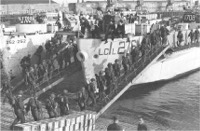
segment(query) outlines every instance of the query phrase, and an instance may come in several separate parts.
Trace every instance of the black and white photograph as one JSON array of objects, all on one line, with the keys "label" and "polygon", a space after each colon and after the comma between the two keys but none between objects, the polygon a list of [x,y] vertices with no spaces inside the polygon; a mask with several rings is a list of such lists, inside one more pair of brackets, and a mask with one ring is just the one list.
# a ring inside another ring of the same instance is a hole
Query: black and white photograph
[{"label": "black and white photograph", "polygon": [[200,131],[200,0],[0,0],[0,92],[0,108],[0,124],[1,126],[0,131]]}]

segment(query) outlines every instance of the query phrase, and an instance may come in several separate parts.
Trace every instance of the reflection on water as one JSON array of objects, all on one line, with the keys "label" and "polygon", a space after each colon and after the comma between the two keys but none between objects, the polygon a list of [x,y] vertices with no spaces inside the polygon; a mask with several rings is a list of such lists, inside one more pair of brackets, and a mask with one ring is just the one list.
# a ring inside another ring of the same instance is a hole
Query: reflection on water
[{"label": "reflection on water", "polygon": [[200,130],[200,103],[200,71],[196,72],[178,79],[175,79],[171,81],[165,82],[154,83],[142,85],[137,86],[137,88],[128,91],[116,102],[103,114],[103,117],[109,118],[114,115],[119,116],[120,121],[123,121],[132,124],[138,124],[138,117],[142,116],[145,120],[147,124],[150,128],[157,129],[181,130]]}]

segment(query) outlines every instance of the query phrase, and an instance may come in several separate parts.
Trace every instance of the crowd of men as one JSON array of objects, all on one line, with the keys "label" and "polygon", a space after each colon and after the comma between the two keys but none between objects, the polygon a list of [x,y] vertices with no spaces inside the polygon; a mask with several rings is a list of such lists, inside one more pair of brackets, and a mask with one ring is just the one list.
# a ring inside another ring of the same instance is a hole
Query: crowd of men
[{"label": "crowd of men", "polygon": [[[20,121],[21,123],[25,123],[25,116],[29,114],[28,113],[30,110],[34,121],[36,121],[40,120],[44,118],[43,113],[44,115],[44,108],[42,103],[38,100],[37,96],[33,93],[29,99],[29,101],[28,102],[24,104],[23,99],[23,91],[19,91],[19,92],[15,97],[12,93],[11,90],[6,90],[5,97],[3,104],[4,104],[7,99],[8,101],[8,103],[13,107],[16,117],[11,126],[10,125],[10,129],[13,129],[14,125],[15,125]],[[59,94],[57,97],[55,94],[51,94],[49,98],[45,101],[45,109],[46,109],[49,116],[49,118],[54,118],[60,116],[68,115],[69,113],[68,97],[67,96],[68,91],[64,89],[63,94]]]},{"label": "crowd of men", "polygon": [[[78,51],[77,46],[74,42],[74,40],[70,39],[68,46],[65,50],[59,52],[59,43],[56,38],[53,38],[45,44],[46,54],[46,59],[42,60],[42,54],[44,50],[42,46],[39,47],[34,55],[38,56],[38,60],[37,64],[32,65],[31,60],[31,55],[23,57],[20,63],[21,65],[25,83],[31,88],[29,89],[35,91],[31,94],[33,94],[27,103],[24,106],[22,95],[23,97],[23,92],[19,90],[19,94],[16,96],[12,96],[12,91],[8,89],[5,92],[5,96],[9,101],[9,102],[14,109],[14,113],[16,114],[16,118],[10,128],[13,129],[13,126],[20,121],[23,123],[25,122],[25,116],[30,110],[34,120],[37,121],[43,119],[43,107],[40,101],[38,100],[36,95],[35,95],[37,84],[47,79],[52,79],[53,72],[56,68],[54,65],[54,61],[56,60],[59,66],[59,70],[68,68],[71,64],[71,58],[73,57],[76,63],[78,61],[76,55]],[[136,46],[131,48],[133,49],[128,53],[124,54],[121,61],[116,59],[114,63],[108,63],[108,64],[104,71],[101,71],[97,74],[95,74],[95,78],[92,78],[77,94],[76,100],[79,107],[81,111],[85,110],[87,106],[95,107],[98,101],[102,101],[106,102],[108,97],[117,87],[118,82],[121,81],[124,76],[132,69],[134,64],[136,64],[138,59],[142,57],[146,57],[148,51],[152,49],[153,46],[161,46],[167,44],[167,36],[169,35],[169,31],[166,26],[162,26],[147,34],[143,38],[141,45]],[[115,36],[125,38],[125,23],[132,23],[136,20],[136,16],[132,15],[124,16],[123,13],[115,14],[115,17],[112,16],[110,11],[105,15],[100,14],[96,17],[91,16],[87,18],[86,16],[80,15],[81,28],[81,32],[84,36],[87,31],[92,33],[92,38],[100,38],[101,32],[105,31],[105,36],[104,40],[107,41],[108,36],[111,35],[112,41]],[[45,107],[50,118],[54,118],[60,116],[69,115],[69,108],[68,91],[64,89],[63,93],[57,96],[53,93],[47,99],[45,103]],[[200,34],[198,28],[193,32],[192,30],[188,35],[191,39],[191,44],[193,41],[198,42]],[[181,30],[177,34],[178,42],[178,46],[183,40],[183,34]],[[114,119],[115,124],[118,119]],[[120,71],[123,67],[124,72]],[[111,126],[108,130],[112,129]]]},{"label": "crowd of men", "polygon": [[[167,44],[167,37],[169,34],[169,32],[165,25],[160,28],[156,29],[153,33],[149,34],[146,35],[143,39],[141,43],[142,44],[135,47],[132,47],[132,50],[128,53],[123,55],[121,61],[117,59],[116,59],[114,63],[108,63],[108,64],[104,71],[101,71],[97,74],[95,74],[95,78],[92,78],[80,91],[78,96],[79,100],[78,102],[81,110],[83,110],[88,106],[90,106],[95,107],[95,106],[99,101],[104,102],[106,102],[108,97],[117,87],[117,83],[122,80],[123,77],[131,70],[132,70],[134,64],[136,64],[139,59],[139,58],[143,57],[145,58],[147,54],[147,52],[151,50],[154,46],[161,46]],[[121,69],[122,70],[123,68],[124,72],[122,73]]]},{"label": "crowd of men", "polygon": [[125,24],[130,23],[135,23],[133,22],[137,19],[137,15],[130,14],[126,15],[120,12],[115,12],[114,16],[111,12],[112,11],[107,11],[107,14],[103,15],[104,14],[100,11],[99,10],[96,16],[90,16],[81,14],[80,16],[80,20],[81,32],[84,36],[87,33],[87,36],[89,36],[88,34],[91,34],[91,37],[94,38],[101,38],[101,35],[99,35],[103,32],[105,32],[105,38],[103,38],[107,43],[107,38],[108,38],[110,34],[113,40],[114,38],[115,37],[120,37],[124,38],[125,32]]},{"label": "crowd of men", "polygon": [[31,60],[31,55],[25,56],[22,58],[20,63],[22,70],[23,77],[26,84],[30,89],[32,91],[36,91],[38,86],[37,85],[42,83],[52,78],[53,72],[57,69],[55,66],[55,62],[56,60],[60,68],[57,70],[61,71],[63,69],[67,69],[71,64],[71,58],[74,57],[76,62],[78,61],[76,57],[76,53],[78,52],[77,45],[73,43],[75,42],[71,38],[67,46],[64,50],[59,52],[59,45],[57,39],[55,38],[57,37],[53,38],[45,44],[45,50],[46,48],[45,56],[46,54],[45,59],[42,60],[42,54],[44,54],[44,50],[42,46],[39,46],[34,55],[38,57],[38,61],[36,64],[32,65]]}]

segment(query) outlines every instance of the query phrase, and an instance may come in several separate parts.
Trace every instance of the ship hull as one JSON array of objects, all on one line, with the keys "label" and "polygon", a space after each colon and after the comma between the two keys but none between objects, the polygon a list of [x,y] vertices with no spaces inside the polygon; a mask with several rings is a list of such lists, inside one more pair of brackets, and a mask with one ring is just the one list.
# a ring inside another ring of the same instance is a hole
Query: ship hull
[{"label": "ship hull", "polygon": [[[36,34],[23,36],[23,35],[13,37],[13,38],[10,36],[3,36],[2,39],[2,44],[0,49],[3,51],[4,63],[5,71],[8,72],[11,70],[13,75],[16,76],[20,75],[22,68],[21,70],[20,62],[23,57],[29,54],[31,55],[32,59],[32,64],[37,62],[38,61],[38,57],[35,55],[34,54],[39,46],[42,45],[45,50],[44,46],[47,41],[51,39],[54,35],[54,33],[50,33],[48,34]],[[44,57],[44,53],[43,52],[42,57]]]},{"label": "ship hull", "polygon": [[192,71],[197,70],[200,68],[200,47],[193,47],[193,48],[182,50],[174,53],[161,60],[157,61],[150,66],[146,71],[142,73],[138,79],[132,84],[134,85],[148,83],[159,81],[161,81],[173,79],[181,76]]},{"label": "ship hull", "polygon": [[[82,65],[84,74],[86,81],[90,81],[91,78],[95,78],[95,74],[98,74],[100,70],[101,71],[105,69],[107,67],[108,63],[114,63],[115,60],[118,59],[121,61],[123,55],[127,53],[129,53],[131,48],[140,44],[142,39],[142,36],[135,36],[131,38],[129,43],[126,39],[116,38],[116,39],[112,41],[110,40],[109,39],[107,43],[101,41],[97,39],[80,39],[78,44],[81,55],[85,57],[82,60]],[[160,59],[153,63],[146,69],[142,73],[134,82],[133,85],[134,85],[153,82],[172,79],[173,78],[190,71],[200,68],[200,46],[194,45],[197,47],[193,47],[174,52],[170,55],[167,55],[164,59]],[[168,37],[168,42],[171,48],[180,48],[178,47],[177,46],[177,36],[178,32],[171,32],[169,36]],[[189,31],[183,31],[184,41],[185,42],[182,42],[181,46],[188,45],[189,42],[190,44],[190,39],[187,35],[191,32]]]}]

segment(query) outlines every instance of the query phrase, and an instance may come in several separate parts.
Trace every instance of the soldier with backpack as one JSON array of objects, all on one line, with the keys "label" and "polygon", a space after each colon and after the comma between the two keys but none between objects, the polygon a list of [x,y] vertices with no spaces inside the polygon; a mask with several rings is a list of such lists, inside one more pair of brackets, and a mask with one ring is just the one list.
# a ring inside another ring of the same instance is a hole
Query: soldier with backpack
[{"label": "soldier with backpack", "polygon": [[42,107],[40,102],[35,95],[32,95],[32,96],[29,100],[27,104],[26,111],[26,113],[30,112],[28,111],[31,110],[32,115],[35,121],[41,120]]},{"label": "soldier with backpack", "polygon": [[70,114],[69,113],[69,106],[68,102],[69,104],[67,95],[68,91],[66,90],[64,90],[62,95],[60,95],[58,99],[58,103],[60,110],[60,115],[62,116]]},{"label": "soldier with backpack", "polygon": [[13,99],[12,103],[13,109],[14,107],[14,112],[16,116],[16,118],[13,122],[10,128],[12,130],[15,124],[16,125],[20,120],[21,123],[25,123],[25,118],[24,114],[25,116],[25,111],[24,107],[23,98],[22,99],[23,92],[21,91],[19,91],[19,94]]},{"label": "soldier with backpack", "polygon": [[51,93],[53,94],[51,94],[49,99],[47,99],[46,106],[46,108],[50,118],[54,118],[58,116],[57,109],[57,102],[55,100],[55,94]]}]

